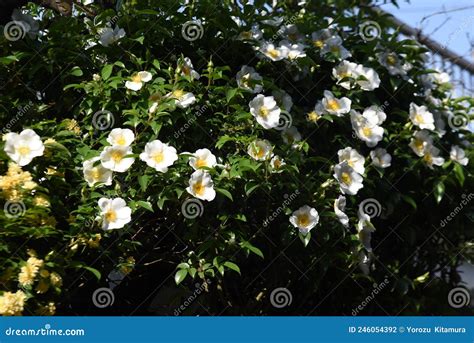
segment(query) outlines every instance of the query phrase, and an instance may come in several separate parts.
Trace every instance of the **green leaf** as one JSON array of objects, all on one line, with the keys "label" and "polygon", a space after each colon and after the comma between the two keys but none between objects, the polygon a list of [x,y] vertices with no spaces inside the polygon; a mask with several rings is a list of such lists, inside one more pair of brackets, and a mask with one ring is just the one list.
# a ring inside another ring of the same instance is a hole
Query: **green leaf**
[{"label": "green leaf", "polygon": [[138,181],[142,191],[143,193],[147,188],[148,184],[150,180],[150,176],[146,175],[141,175],[138,177]]},{"label": "green leaf", "polygon": [[453,170],[458,181],[461,186],[462,188],[464,184],[465,177],[464,173],[463,168],[460,164],[456,163],[455,162]]},{"label": "green leaf", "polygon": [[188,273],[188,270],[186,269],[181,269],[177,271],[175,275],[175,281],[178,286],[186,277]]},{"label": "green leaf", "polygon": [[216,188],[216,191],[221,194],[228,198],[232,201],[233,201],[233,198],[230,192],[224,189],[220,188]]},{"label": "green leaf", "polygon": [[435,199],[438,204],[440,203],[444,195],[445,190],[445,186],[443,182],[441,181],[440,181],[436,183],[434,187],[434,193]]},{"label": "green leaf", "polygon": [[236,94],[236,92],[239,90],[236,88],[232,88],[234,89],[229,89],[226,93],[226,98],[228,104]]},{"label": "green leaf", "polygon": [[223,265],[228,268],[235,271],[240,274],[241,272],[240,273],[240,268],[234,263],[229,261],[225,261]]},{"label": "green leaf", "polygon": [[402,195],[402,199],[409,204],[416,210],[417,209],[417,205],[414,199],[410,196],[406,195]]},{"label": "green leaf", "polygon": [[311,232],[309,232],[306,234],[300,233],[298,234],[300,239],[303,243],[305,247],[308,245],[311,239]]},{"label": "green leaf", "polygon": [[73,67],[70,73],[71,75],[76,76],[81,76],[83,75],[83,71],[77,66],[76,66],[74,67]]},{"label": "green leaf", "polygon": [[104,81],[108,79],[111,75],[113,67],[114,66],[110,64],[106,64],[102,69],[101,74],[102,78]]},{"label": "green leaf", "polygon": [[248,196],[256,189],[260,186],[260,183],[252,184],[254,183],[246,183],[244,187],[245,193]]},{"label": "green leaf", "polygon": [[247,249],[253,253],[261,257],[262,258],[264,258],[264,256],[261,250],[254,246],[249,242],[247,241],[245,241],[241,243],[241,247]]},{"label": "green leaf", "polygon": [[137,203],[139,206],[144,208],[151,212],[154,212],[153,207],[151,203],[146,201],[140,201],[142,200],[138,201],[137,202]]}]

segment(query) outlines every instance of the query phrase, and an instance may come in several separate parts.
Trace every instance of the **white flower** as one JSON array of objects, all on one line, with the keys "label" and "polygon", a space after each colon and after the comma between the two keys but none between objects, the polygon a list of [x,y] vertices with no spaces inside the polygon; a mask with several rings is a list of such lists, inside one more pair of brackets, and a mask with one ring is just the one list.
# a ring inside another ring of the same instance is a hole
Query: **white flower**
[{"label": "white flower", "polygon": [[327,113],[335,115],[339,117],[349,112],[351,108],[351,100],[345,97],[339,99],[335,98],[332,92],[325,90],[324,93],[324,98],[322,99],[322,103],[324,108]]},{"label": "white flower", "polygon": [[416,155],[420,157],[424,156],[426,149],[433,144],[433,138],[428,134],[430,133],[426,130],[422,130],[420,131],[416,131],[413,136],[409,144],[410,148],[413,150]]},{"label": "white flower", "polygon": [[311,33],[311,39],[313,43],[313,46],[321,50],[324,46],[326,41],[333,36],[332,32],[328,29],[319,30],[319,31]]},{"label": "white flower", "polygon": [[414,125],[422,129],[435,130],[434,122],[434,118],[432,113],[428,111],[427,106],[418,106],[412,102],[410,105],[409,115],[410,119]]},{"label": "white flower", "polygon": [[291,111],[292,105],[293,107],[293,102],[291,97],[286,91],[279,89],[281,90],[273,90],[272,95],[277,102],[277,104],[288,112]]},{"label": "white flower", "polygon": [[215,198],[216,194],[214,189],[213,182],[209,173],[203,170],[198,170],[193,173],[189,181],[189,187],[185,188],[187,192],[197,198],[202,200],[211,201]]},{"label": "white flower", "polygon": [[351,123],[354,131],[359,139],[365,141],[367,146],[372,147],[376,146],[378,142],[382,140],[384,131],[382,127],[376,124],[375,123],[380,121],[380,117],[376,114],[378,113],[371,110],[369,110],[366,114],[365,110],[363,115],[353,110],[351,112]]},{"label": "white flower", "polygon": [[337,164],[334,168],[335,171],[334,176],[339,183],[340,188],[343,193],[351,195],[355,195],[363,186],[363,180],[362,176],[355,171],[348,163],[349,162],[345,161],[344,162]]},{"label": "white flower", "polygon": [[280,117],[281,110],[277,105],[275,100],[273,96],[265,96],[259,93],[249,104],[251,113],[256,119],[259,124],[266,129],[270,129],[278,126]]},{"label": "white flower", "polygon": [[365,164],[365,158],[354,149],[350,147],[347,147],[344,149],[339,150],[337,154],[338,154],[339,160],[340,163],[346,161],[350,167],[351,167],[358,173],[362,175],[365,171],[364,162]]},{"label": "white flower", "polygon": [[287,57],[289,52],[289,51],[288,47],[284,46],[275,47],[275,45],[271,43],[265,42],[258,49],[267,57],[271,60],[274,61],[279,61]]},{"label": "white flower", "polygon": [[127,207],[124,199],[120,198],[109,199],[105,198],[100,198],[98,202],[99,207],[101,212],[100,214],[102,218],[102,228],[105,230],[118,229],[122,228],[131,221],[131,209]]},{"label": "white flower", "polygon": [[334,77],[338,80],[338,84],[342,87],[346,89],[352,89],[352,80],[341,81],[344,79],[350,78],[356,81],[354,82],[359,85],[361,89],[367,91],[371,91],[379,87],[380,83],[380,79],[378,75],[373,68],[367,68],[362,65],[347,61],[342,61],[338,66],[334,67],[332,72]]},{"label": "white flower", "polygon": [[8,133],[4,136],[5,142],[4,150],[9,157],[20,166],[24,166],[30,163],[34,157],[42,156],[44,152],[44,145],[39,135],[36,134],[34,130],[28,129],[24,129],[20,134],[14,133]]},{"label": "white flower", "polygon": [[305,234],[309,233],[313,227],[314,228],[318,223],[319,221],[319,215],[316,209],[306,205],[298,209],[299,210],[294,211],[289,220],[294,227],[298,228],[300,233]]},{"label": "white flower", "polygon": [[102,45],[106,47],[107,47],[115,43],[119,40],[125,36],[125,31],[117,26],[113,29],[109,27],[105,28],[101,31],[101,34],[99,40]]},{"label": "white flower", "polygon": [[293,144],[296,142],[301,141],[301,135],[297,129],[296,127],[292,126],[288,128],[284,130],[283,130],[281,134],[284,142],[288,144]]},{"label": "white flower", "polygon": [[173,99],[174,99],[176,106],[180,107],[181,108],[186,108],[193,104],[196,100],[195,96],[190,92],[185,92],[184,90],[180,89],[176,89],[166,95],[166,97]]},{"label": "white flower", "polygon": [[432,74],[435,82],[438,84],[442,84],[449,83],[450,81],[450,76],[448,73],[442,72],[438,70],[437,72]]},{"label": "white flower", "polygon": [[164,173],[168,171],[168,167],[172,165],[178,158],[177,152],[175,148],[165,143],[163,143],[159,140],[154,140],[146,144],[143,152],[139,156],[141,160],[145,162],[149,167],[153,168],[158,171]]},{"label": "white flower", "polygon": [[250,156],[256,160],[262,161],[270,158],[272,154],[273,149],[270,143],[266,140],[257,139],[249,145],[247,151]]},{"label": "white flower", "polygon": [[386,119],[386,115],[378,106],[374,105],[365,109],[362,115],[371,125],[381,125]]},{"label": "white flower", "polygon": [[194,70],[194,68],[191,60],[187,57],[185,57],[181,66],[181,75],[184,76],[190,77],[192,81],[193,80],[196,79],[197,81],[200,77],[200,74]]},{"label": "white flower", "polygon": [[406,76],[406,70],[401,64],[399,57],[395,53],[389,52],[384,52],[379,54],[378,55],[379,63],[385,67],[388,71],[390,75],[395,75]]},{"label": "white flower", "polygon": [[465,152],[463,149],[456,145],[454,145],[451,147],[450,156],[451,160],[455,161],[464,166],[468,164],[469,159],[465,156]]},{"label": "white flower", "polygon": [[381,82],[378,74],[374,69],[362,66],[363,65],[358,65],[356,72],[357,79],[356,82],[361,88],[363,90],[367,91],[371,91],[379,87],[380,83]]},{"label": "white flower", "polygon": [[359,239],[366,250],[370,252],[372,251],[371,242],[371,234],[375,231],[375,227],[373,225],[370,220],[370,216],[362,212],[359,212],[358,217],[359,215],[359,221],[357,225],[357,229],[359,237]]},{"label": "white flower", "polygon": [[93,186],[97,183],[102,183],[105,185],[112,185],[112,171],[108,169],[103,167],[101,163],[99,163],[95,166],[96,162],[100,160],[99,156],[94,158],[90,159],[83,162],[83,171],[84,177],[89,186]]},{"label": "white flower", "polygon": [[246,65],[243,65],[240,71],[236,74],[236,78],[238,86],[244,89],[252,91],[254,93],[259,93],[262,91],[263,87],[261,83],[262,77],[256,72],[254,68]]},{"label": "white flower", "polygon": [[440,150],[435,147],[431,145],[426,148],[423,158],[424,162],[426,163],[429,168],[433,169],[433,165],[440,166],[445,162],[444,158],[440,157],[439,158],[439,154]]},{"label": "white flower", "polygon": [[270,166],[272,170],[273,173],[278,173],[282,172],[281,167],[285,165],[287,165],[286,164],[283,159],[281,159],[278,155],[274,155],[271,160],[270,162]]},{"label": "white flower", "polygon": [[198,149],[189,160],[189,165],[195,170],[197,170],[201,168],[201,167],[205,167],[212,168],[216,166],[217,162],[216,156],[212,154],[210,150],[206,149]]},{"label": "white flower", "polygon": [[300,43],[291,43],[287,41],[281,41],[279,45],[279,46],[288,51],[287,56],[288,59],[293,60],[304,57],[306,56],[305,49],[307,47]]},{"label": "white flower", "polygon": [[321,51],[322,56],[326,55],[330,53],[334,55],[339,59],[343,60],[349,58],[347,57],[351,57],[351,53],[345,48],[342,45],[342,39],[338,36],[333,36],[325,41],[324,45]]},{"label": "white flower", "polygon": [[130,146],[133,141],[134,141],[135,137],[135,136],[132,130],[128,129],[114,128],[109,134],[107,140],[107,142],[113,146]]},{"label": "white flower", "polygon": [[357,77],[356,70],[357,72],[358,65],[355,63],[344,60],[340,64],[333,68],[332,72],[333,76],[337,79],[337,84],[346,89],[351,89],[351,82],[352,81],[348,80],[341,82],[341,80],[348,78],[353,78]]},{"label": "white flower", "polygon": [[344,212],[346,204],[346,198],[341,195],[335,200],[334,205],[334,211],[337,217],[341,224],[343,224],[346,228],[349,224],[349,219],[347,215]]},{"label": "white flower", "polygon": [[133,157],[124,157],[133,154],[132,149],[127,146],[110,146],[104,148],[100,155],[100,159],[103,167],[117,172],[124,172],[128,170],[134,162],[135,158]]},{"label": "white flower", "polygon": [[136,74],[132,76],[131,81],[126,81],[125,86],[127,88],[131,90],[136,91],[140,90],[142,88],[144,83],[149,82],[152,78],[152,74],[146,71],[141,71]]},{"label": "white flower", "polygon": [[377,167],[381,168],[385,168],[390,167],[392,158],[390,154],[384,149],[382,148],[378,148],[370,152],[370,156],[372,160],[372,164]]}]

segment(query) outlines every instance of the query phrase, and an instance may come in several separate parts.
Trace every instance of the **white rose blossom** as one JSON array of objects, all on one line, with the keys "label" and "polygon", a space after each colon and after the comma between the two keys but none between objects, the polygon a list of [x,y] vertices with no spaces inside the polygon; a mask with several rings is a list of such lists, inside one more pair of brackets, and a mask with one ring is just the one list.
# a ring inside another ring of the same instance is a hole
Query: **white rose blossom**
[{"label": "white rose blossom", "polygon": [[189,187],[186,188],[186,191],[193,196],[201,200],[211,201],[215,198],[216,194],[213,182],[209,173],[203,170],[196,170],[191,176],[189,183]]},{"label": "white rose blossom", "polygon": [[127,88],[131,90],[136,91],[140,90],[143,86],[143,84],[149,82],[152,78],[152,74],[146,71],[141,71],[132,76],[130,81],[126,81],[125,86]]},{"label": "white rose blossom", "polygon": [[300,233],[305,234],[309,233],[319,222],[319,215],[316,209],[306,205],[298,209],[299,210],[294,211],[289,220],[292,225],[299,230]]},{"label": "white rose blossom", "polygon": [[131,209],[127,207],[124,199],[120,198],[109,199],[105,198],[100,198],[98,202],[99,207],[101,212],[100,213],[102,220],[102,228],[105,230],[119,229],[124,227],[128,223],[131,221]]},{"label": "white rose blossom", "polygon": [[40,137],[34,130],[30,129],[25,129],[20,134],[11,132],[6,134],[4,137],[5,143],[4,150],[7,155],[16,163],[20,166],[24,166],[27,165],[36,157],[42,156],[44,152],[44,145]]},{"label": "white rose blossom", "polygon": [[163,173],[167,173],[168,169],[178,158],[177,152],[175,148],[165,143],[162,143],[159,139],[146,143],[144,151],[139,155],[140,159],[146,163],[149,167],[153,168],[157,171]]},{"label": "white rose blossom", "polygon": [[265,96],[259,93],[249,104],[250,112],[256,119],[259,124],[266,129],[270,129],[278,126],[279,124],[280,115],[281,111],[276,102],[273,96]]}]

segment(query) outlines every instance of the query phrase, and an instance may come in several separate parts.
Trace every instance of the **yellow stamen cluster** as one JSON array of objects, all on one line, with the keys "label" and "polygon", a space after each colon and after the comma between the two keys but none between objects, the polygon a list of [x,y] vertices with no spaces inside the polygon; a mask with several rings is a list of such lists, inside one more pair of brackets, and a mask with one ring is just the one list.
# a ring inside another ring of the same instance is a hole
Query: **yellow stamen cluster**
[{"label": "yellow stamen cluster", "polygon": [[333,99],[329,99],[331,100],[328,100],[327,105],[329,108],[330,109],[334,111],[339,110],[341,108],[337,100]]},{"label": "yellow stamen cluster", "polygon": [[302,214],[297,217],[298,226],[304,227],[308,226],[308,225],[310,221],[309,216],[306,214]]},{"label": "yellow stamen cluster", "polygon": [[0,177],[0,188],[2,189],[3,195],[7,200],[12,201],[18,201],[22,198],[25,191],[29,191],[35,188],[38,185],[32,181],[32,177],[30,173],[22,170],[20,166],[10,161],[6,175]]},{"label": "yellow stamen cluster", "polygon": [[307,119],[312,122],[316,122],[320,119],[320,115],[314,111],[312,111],[307,114]]}]

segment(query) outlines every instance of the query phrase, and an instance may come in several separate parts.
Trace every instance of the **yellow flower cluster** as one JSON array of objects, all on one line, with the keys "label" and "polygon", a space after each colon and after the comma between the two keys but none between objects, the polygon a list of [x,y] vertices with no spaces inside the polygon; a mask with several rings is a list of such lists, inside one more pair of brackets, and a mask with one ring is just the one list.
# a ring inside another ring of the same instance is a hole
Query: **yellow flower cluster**
[{"label": "yellow flower cluster", "polygon": [[18,277],[19,282],[21,286],[31,286],[34,282],[35,279],[40,269],[43,265],[44,261],[33,256],[27,260],[26,265],[23,266]]},{"label": "yellow flower cluster", "polygon": [[55,314],[56,312],[56,307],[54,303],[55,302],[49,302],[49,303],[45,305],[40,307],[37,312],[38,315],[45,316],[51,316]]},{"label": "yellow flower cluster", "polygon": [[26,294],[19,289],[16,293],[8,292],[4,292],[2,296],[0,296],[0,315],[13,316],[21,315],[23,311],[26,298]]},{"label": "yellow flower cluster", "polygon": [[102,237],[100,233],[96,233],[98,234],[95,234],[91,237],[79,236],[78,238],[74,239],[71,240],[70,247],[71,250],[76,251],[79,247],[80,246],[87,246],[92,249],[96,249],[100,246],[100,242]]},{"label": "yellow flower cluster", "polygon": [[65,125],[67,130],[72,132],[77,135],[79,135],[81,132],[80,128],[77,121],[74,119],[65,119],[64,122]]},{"label": "yellow flower cluster", "polygon": [[23,171],[20,166],[15,163],[10,162],[8,166],[8,170],[5,176],[0,176],[0,187],[2,191],[5,198],[10,201],[17,201],[21,200],[25,191],[29,191],[35,188],[37,185],[32,179],[31,174],[27,171]]}]

